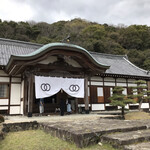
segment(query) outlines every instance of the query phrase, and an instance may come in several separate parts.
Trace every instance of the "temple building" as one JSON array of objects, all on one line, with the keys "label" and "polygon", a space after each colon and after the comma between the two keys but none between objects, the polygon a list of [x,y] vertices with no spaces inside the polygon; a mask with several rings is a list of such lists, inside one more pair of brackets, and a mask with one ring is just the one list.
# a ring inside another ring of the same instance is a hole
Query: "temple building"
[{"label": "temple building", "polygon": [[[125,89],[122,93],[126,95],[130,93],[131,87],[136,86],[135,81],[138,80],[145,80],[149,90],[150,88],[150,75],[149,71],[141,69],[130,62],[127,56],[106,54],[91,52],[79,46],[66,43],[52,43],[44,45],[1,38],[0,41],[0,113],[13,115],[20,114],[28,115],[29,114],[35,114],[39,112],[39,99],[44,97],[44,113],[54,113],[60,106],[61,102],[70,99],[74,112],[78,112],[80,108],[84,109],[86,114],[90,111],[101,110],[109,110],[118,109],[118,107],[111,106],[109,98],[112,94],[113,87],[117,86],[121,86]],[[136,109],[139,104],[130,104],[125,107],[128,109]],[[142,108],[149,108],[149,103],[143,103]]]}]

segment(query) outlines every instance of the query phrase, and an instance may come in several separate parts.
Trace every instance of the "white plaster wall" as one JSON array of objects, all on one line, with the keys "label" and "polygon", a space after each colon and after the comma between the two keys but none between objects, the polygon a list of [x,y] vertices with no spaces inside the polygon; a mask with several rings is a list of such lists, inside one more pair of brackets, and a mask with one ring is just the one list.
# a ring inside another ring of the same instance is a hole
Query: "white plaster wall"
[{"label": "white plaster wall", "polygon": [[117,78],[116,81],[119,82],[126,82],[126,79],[122,78]]},{"label": "white plaster wall", "polygon": [[8,99],[0,99],[0,105],[8,105]]},{"label": "white plaster wall", "polygon": [[[127,104],[125,107],[125,109],[129,109],[129,105]],[[118,106],[118,109],[121,109],[123,107]]]},{"label": "white plaster wall", "polygon": [[21,84],[21,98],[25,97],[24,96],[24,79]]},{"label": "white plaster wall", "polygon": [[140,104],[138,103],[134,103],[136,104],[128,104],[131,106],[136,106]]},{"label": "white plaster wall", "polygon": [[21,101],[20,112],[22,115],[23,113],[23,101]]},{"label": "white plaster wall", "polygon": [[117,86],[127,86],[127,84],[125,83],[117,83]]},{"label": "white plaster wall", "polygon": [[0,82],[9,82],[9,77],[0,77]]},{"label": "white plaster wall", "polygon": [[20,106],[11,106],[10,109],[10,114],[20,114]]},{"label": "white plaster wall", "polygon": [[111,82],[104,82],[104,86],[115,86],[115,83]]},{"label": "white plaster wall", "polygon": [[133,83],[128,83],[128,87],[136,87],[138,85]]},{"label": "white plaster wall", "polygon": [[20,104],[21,94],[20,96],[21,90],[21,85],[19,84],[11,84],[11,91],[10,104]]},{"label": "white plaster wall", "polygon": [[137,89],[133,89],[134,92],[133,95],[137,95]]},{"label": "white plaster wall", "polygon": [[102,86],[104,84],[101,82],[97,82],[91,81],[91,85]]},{"label": "white plaster wall", "polygon": [[131,82],[133,83],[137,80],[133,79],[128,79],[128,82]]},{"label": "white plaster wall", "polygon": [[127,88],[124,88],[123,92],[122,93],[122,94],[127,95]]},{"label": "white plaster wall", "polygon": [[7,74],[2,70],[0,70],[0,76],[8,76],[8,74]]},{"label": "white plaster wall", "polygon": [[110,96],[114,95],[113,94],[113,88],[110,88]]},{"label": "white plaster wall", "polygon": [[8,110],[8,106],[4,106],[6,107],[0,107],[0,110]]},{"label": "white plaster wall", "polygon": [[125,107],[125,109],[129,109],[129,105],[128,103]]},{"label": "white plaster wall", "polygon": [[97,90],[98,97],[99,96],[103,96],[103,88],[102,87],[98,87]]},{"label": "white plaster wall", "polygon": [[100,77],[91,77],[91,80],[99,81],[103,81],[104,80]]},{"label": "white plaster wall", "polygon": [[21,82],[21,78],[15,78],[13,77],[11,82],[19,82],[20,83]]},{"label": "white plaster wall", "polygon": [[149,103],[142,103],[141,108],[149,108]]},{"label": "white plaster wall", "polygon": [[111,81],[115,82],[115,79],[110,77],[106,77],[105,76],[104,81]]},{"label": "white plaster wall", "polygon": [[105,106],[112,106],[109,104],[105,104]]},{"label": "white plaster wall", "polygon": [[98,110],[105,110],[105,108],[104,104],[92,104],[92,109],[93,111]]},{"label": "white plaster wall", "polygon": [[[85,104],[78,104],[78,107],[85,107]],[[89,108],[91,105],[92,104],[89,104]]]}]

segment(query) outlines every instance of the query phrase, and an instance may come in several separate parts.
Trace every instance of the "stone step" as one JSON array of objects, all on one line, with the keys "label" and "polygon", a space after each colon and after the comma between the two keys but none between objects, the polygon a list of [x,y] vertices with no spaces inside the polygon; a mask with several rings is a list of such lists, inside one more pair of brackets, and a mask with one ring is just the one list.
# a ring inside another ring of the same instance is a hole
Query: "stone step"
[{"label": "stone step", "polygon": [[110,134],[103,135],[101,138],[101,142],[107,142],[112,144],[113,146],[118,147],[118,148],[124,146],[122,145],[127,145],[137,143],[139,142],[150,141],[150,129],[146,129],[148,130],[141,130],[126,132],[123,133],[119,132]]},{"label": "stone step", "polygon": [[124,146],[124,150],[150,150],[150,142],[144,142],[142,143],[141,143],[129,145]]}]

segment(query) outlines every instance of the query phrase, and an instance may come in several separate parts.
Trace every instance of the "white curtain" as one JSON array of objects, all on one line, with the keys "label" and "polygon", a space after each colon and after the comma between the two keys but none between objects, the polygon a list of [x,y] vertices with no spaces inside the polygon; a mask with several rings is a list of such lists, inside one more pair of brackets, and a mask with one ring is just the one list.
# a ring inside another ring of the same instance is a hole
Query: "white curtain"
[{"label": "white curtain", "polygon": [[36,98],[42,98],[51,96],[57,93],[62,89],[69,95],[73,97],[82,98],[84,98],[84,79],[69,78],[65,78],[59,77],[61,78],[55,77],[47,77],[39,76],[35,76],[35,92]]}]

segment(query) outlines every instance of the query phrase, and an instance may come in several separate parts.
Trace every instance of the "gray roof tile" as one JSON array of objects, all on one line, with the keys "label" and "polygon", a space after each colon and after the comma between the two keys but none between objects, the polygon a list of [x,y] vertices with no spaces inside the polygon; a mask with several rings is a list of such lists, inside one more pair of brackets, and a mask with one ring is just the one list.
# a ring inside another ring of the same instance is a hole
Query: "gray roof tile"
[{"label": "gray roof tile", "polygon": [[28,54],[36,50],[42,46],[41,44],[37,44],[26,42],[19,41],[15,40],[4,39],[0,38],[0,65],[5,65],[3,66],[7,65],[8,62],[11,55],[23,55]]},{"label": "gray roof tile", "polygon": [[150,77],[150,74],[147,74],[147,71],[140,68],[131,63],[128,59],[127,56],[118,55],[106,54],[91,52],[91,53],[96,60],[99,61],[104,64],[109,65],[110,65],[110,68],[106,70],[106,73],[111,74],[129,75],[136,76],[143,76]]},{"label": "gray roof tile", "polygon": [[[95,59],[99,62],[103,64],[108,65],[111,67],[105,71],[107,72],[105,73],[112,74],[130,75],[135,76],[141,76],[150,77],[150,74],[147,74],[147,71],[144,70],[139,68],[133,64],[128,60],[126,56],[117,55],[105,54],[100,53],[90,52]],[[3,66],[7,65],[8,62],[11,55],[24,55],[29,54],[35,51],[39,48],[43,46],[42,44],[37,44],[33,43],[25,42],[14,40],[4,39],[0,38],[0,65],[4,65]]]}]

